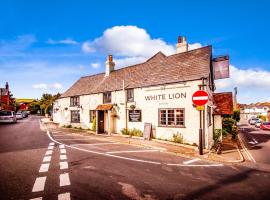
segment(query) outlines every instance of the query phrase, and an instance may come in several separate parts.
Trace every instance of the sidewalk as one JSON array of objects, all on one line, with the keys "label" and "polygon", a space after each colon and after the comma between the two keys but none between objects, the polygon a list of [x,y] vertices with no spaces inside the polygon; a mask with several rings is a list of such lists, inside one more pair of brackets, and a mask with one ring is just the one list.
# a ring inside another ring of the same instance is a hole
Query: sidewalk
[{"label": "sidewalk", "polygon": [[41,120],[49,129],[54,130],[60,130],[67,133],[76,134],[87,136],[92,135],[93,137],[97,137],[112,141],[121,143],[154,148],[164,152],[179,156],[191,158],[199,158],[203,160],[209,160],[222,163],[236,163],[243,162],[244,160],[242,155],[238,148],[237,142],[232,143],[229,141],[224,140],[222,147],[222,154],[217,154],[207,150],[204,150],[204,155],[199,155],[198,147],[193,146],[189,145],[185,145],[161,140],[153,139],[149,141],[142,138],[116,134],[108,135],[103,134],[97,135],[92,131],[86,130],[77,129],[69,128],[60,128],[46,120]]}]

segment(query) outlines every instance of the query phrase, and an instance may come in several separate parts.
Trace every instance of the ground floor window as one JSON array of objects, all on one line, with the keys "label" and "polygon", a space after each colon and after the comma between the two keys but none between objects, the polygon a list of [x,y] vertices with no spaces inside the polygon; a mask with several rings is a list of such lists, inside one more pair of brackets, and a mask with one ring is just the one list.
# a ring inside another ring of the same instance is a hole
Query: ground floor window
[{"label": "ground floor window", "polygon": [[96,111],[94,110],[90,110],[89,113],[90,122],[91,124],[96,116]]},{"label": "ground floor window", "polygon": [[71,113],[71,123],[80,123],[80,111],[78,110],[72,110]]},{"label": "ground floor window", "polygon": [[184,109],[182,108],[177,108],[175,109],[159,109],[159,126],[174,127],[184,127],[185,123],[184,113]]}]

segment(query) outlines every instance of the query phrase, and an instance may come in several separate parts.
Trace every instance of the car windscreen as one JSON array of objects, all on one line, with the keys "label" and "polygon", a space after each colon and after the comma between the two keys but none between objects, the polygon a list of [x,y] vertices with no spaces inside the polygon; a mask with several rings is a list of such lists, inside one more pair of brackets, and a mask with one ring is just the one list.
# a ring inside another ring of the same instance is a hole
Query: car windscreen
[{"label": "car windscreen", "polygon": [[0,111],[0,116],[11,116],[12,114],[12,112],[10,111]]}]

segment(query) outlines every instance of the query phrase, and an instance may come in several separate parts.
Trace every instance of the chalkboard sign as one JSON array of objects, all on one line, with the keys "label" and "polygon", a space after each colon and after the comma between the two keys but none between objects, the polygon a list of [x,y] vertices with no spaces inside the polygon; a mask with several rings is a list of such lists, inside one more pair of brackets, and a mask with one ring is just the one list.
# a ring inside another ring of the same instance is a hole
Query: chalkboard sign
[{"label": "chalkboard sign", "polygon": [[150,140],[152,132],[152,124],[150,123],[145,123],[144,126],[144,131],[143,136],[145,140]]},{"label": "chalkboard sign", "polygon": [[129,121],[132,122],[141,122],[141,110],[129,110]]}]

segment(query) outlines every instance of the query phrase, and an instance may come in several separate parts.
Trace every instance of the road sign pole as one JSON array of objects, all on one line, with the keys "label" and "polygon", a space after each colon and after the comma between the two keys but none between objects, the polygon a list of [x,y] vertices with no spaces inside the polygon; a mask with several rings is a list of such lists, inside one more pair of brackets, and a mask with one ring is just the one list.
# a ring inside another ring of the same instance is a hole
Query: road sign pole
[{"label": "road sign pole", "polygon": [[202,111],[201,110],[199,111],[200,117],[200,121],[199,136],[199,154],[202,155],[203,155],[203,151],[202,138]]}]

